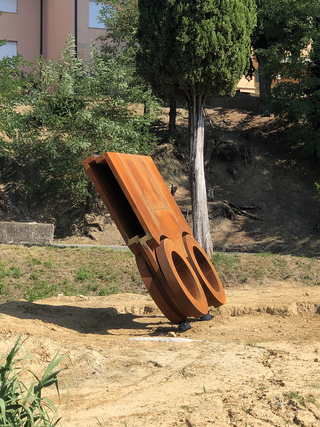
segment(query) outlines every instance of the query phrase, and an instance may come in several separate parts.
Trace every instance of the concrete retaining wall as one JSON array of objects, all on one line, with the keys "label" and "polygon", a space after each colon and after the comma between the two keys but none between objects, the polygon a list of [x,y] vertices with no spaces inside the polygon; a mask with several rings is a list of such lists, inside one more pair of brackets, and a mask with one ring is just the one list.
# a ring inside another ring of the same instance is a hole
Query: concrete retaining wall
[{"label": "concrete retaining wall", "polygon": [[43,244],[52,244],[53,240],[54,227],[53,224],[30,223],[10,222],[0,222],[0,244]]}]

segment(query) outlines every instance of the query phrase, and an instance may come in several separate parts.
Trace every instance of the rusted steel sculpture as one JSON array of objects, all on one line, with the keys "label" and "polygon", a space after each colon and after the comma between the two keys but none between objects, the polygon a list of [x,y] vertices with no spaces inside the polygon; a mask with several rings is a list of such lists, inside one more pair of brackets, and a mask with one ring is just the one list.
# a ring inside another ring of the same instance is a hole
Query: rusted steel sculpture
[{"label": "rusted steel sculpture", "polygon": [[164,315],[173,323],[181,324],[190,316],[200,318],[208,314],[208,306],[218,307],[225,303],[226,299],[223,287],[217,273],[208,257],[200,245],[193,237],[192,232],[154,163],[151,157],[108,152],[100,156],[93,155],[83,162],[85,168],[128,246],[135,255],[138,268],[144,283],[151,296]]}]

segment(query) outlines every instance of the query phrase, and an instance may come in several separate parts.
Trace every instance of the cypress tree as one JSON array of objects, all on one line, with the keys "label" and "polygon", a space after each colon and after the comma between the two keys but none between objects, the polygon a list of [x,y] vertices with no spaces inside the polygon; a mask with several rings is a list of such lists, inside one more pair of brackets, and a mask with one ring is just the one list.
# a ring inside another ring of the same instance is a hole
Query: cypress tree
[{"label": "cypress tree", "polygon": [[238,81],[249,63],[250,51],[250,36],[255,23],[256,16],[254,0],[139,0],[139,16],[138,37],[140,48],[137,54],[138,71],[151,85],[156,93],[174,93],[176,98],[182,98],[187,101],[189,113],[190,157],[189,161],[193,219],[193,232],[195,237],[210,256],[213,250],[209,224],[203,158],[204,136],[204,119],[203,112],[206,101],[217,95],[233,96]]}]

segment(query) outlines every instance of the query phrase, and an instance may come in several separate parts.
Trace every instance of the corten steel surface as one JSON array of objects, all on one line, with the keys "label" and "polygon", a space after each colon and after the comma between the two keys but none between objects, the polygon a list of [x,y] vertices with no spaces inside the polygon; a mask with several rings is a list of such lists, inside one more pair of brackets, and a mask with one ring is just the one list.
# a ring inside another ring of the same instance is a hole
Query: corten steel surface
[{"label": "corten steel surface", "polygon": [[211,262],[199,244],[194,238],[189,227],[155,165],[151,157],[107,152],[100,156],[91,156],[83,162],[85,168],[128,246],[135,255],[139,271],[147,289],[162,313],[173,323],[180,323],[190,316],[201,317],[208,312],[208,305],[218,307],[226,302],[224,290],[220,280]]}]

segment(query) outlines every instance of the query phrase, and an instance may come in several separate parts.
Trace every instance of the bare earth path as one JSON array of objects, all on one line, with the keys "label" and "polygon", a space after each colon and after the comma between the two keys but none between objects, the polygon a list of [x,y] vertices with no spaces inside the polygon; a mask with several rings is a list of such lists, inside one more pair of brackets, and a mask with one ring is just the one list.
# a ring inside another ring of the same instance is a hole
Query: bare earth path
[{"label": "bare earth path", "polygon": [[27,365],[40,375],[58,349],[70,357],[77,381],[69,370],[61,373],[70,386],[70,401],[65,405],[66,392],[63,383],[59,413],[62,417],[61,425],[68,427],[85,426],[169,427],[174,426],[198,427],[211,426],[253,427],[298,425],[305,427],[320,427],[320,287],[307,288],[280,282],[271,282],[255,288],[246,287],[227,289],[228,302],[220,311],[213,310],[214,318],[209,322],[191,321],[192,329],[182,335],[162,316],[148,296],[122,294],[105,297],[59,297],[32,303],[24,301],[3,303],[0,307],[0,357],[4,356],[21,333],[28,338],[25,344],[34,358]]}]

